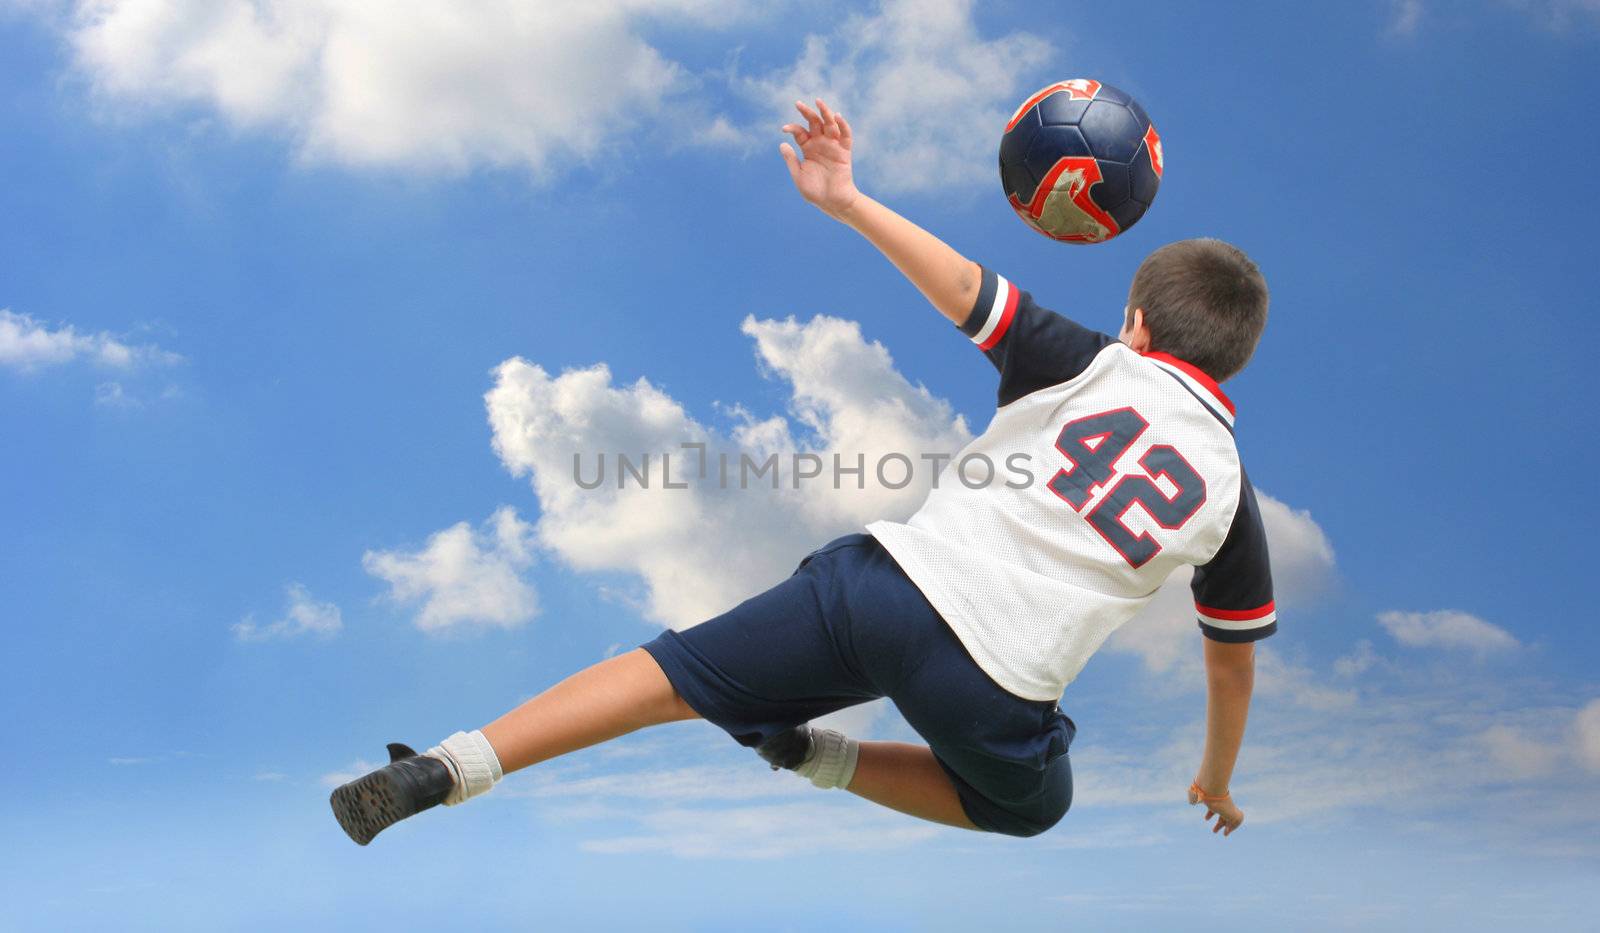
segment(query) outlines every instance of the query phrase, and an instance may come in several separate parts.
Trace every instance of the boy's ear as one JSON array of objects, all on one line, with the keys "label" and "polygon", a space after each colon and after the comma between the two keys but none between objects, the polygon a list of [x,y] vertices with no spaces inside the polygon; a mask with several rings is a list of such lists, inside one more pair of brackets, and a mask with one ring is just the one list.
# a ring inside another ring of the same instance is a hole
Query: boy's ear
[{"label": "boy's ear", "polygon": [[1145,322],[1143,308],[1133,308],[1131,314],[1131,319],[1125,323],[1124,332],[1122,336],[1123,340],[1130,348],[1140,353],[1145,353],[1150,350],[1151,340],[1151,334]]}]

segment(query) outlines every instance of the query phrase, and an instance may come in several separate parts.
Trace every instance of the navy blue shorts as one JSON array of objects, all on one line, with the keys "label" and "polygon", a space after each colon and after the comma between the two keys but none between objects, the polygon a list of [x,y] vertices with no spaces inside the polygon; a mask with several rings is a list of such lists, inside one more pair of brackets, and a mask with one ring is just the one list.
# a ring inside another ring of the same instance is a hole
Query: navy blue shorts
[{"label": "navy blue shorts", "polygon": [[1020,836],[1037,835],[1054,825],[1071,805],[1072,783],[1067,750],[1077,730],[1054,702],[1025,700],[1001,688],[980,669],[945,622],[874,537],[858,533],[837,539],[810,554],[788,580],[708,621],[681,632],[668,630],[645,645],[689,707],[751,748],[773,735],[836,710],[887,696],[925,741],[953,782],[968,818],[982,830]]}]

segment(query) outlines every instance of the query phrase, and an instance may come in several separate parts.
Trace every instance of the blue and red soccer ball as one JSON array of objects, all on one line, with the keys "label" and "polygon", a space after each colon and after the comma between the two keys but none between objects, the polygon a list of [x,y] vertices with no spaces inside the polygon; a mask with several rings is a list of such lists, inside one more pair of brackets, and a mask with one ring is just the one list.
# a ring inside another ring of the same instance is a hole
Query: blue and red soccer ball
[{"label": "blue and red soccer ball", "polygon": [[1058,241],[1098,244],[1131,228],[1145,213],[1158,191],[1164,165],[1160,138],[1145,111],[1130,95],[1096,80],[1078,78],[1051,84],[1027,98],[1007,124],[999,152],[1000,174],[1005,193],[1014,210],[1031,228]]}]

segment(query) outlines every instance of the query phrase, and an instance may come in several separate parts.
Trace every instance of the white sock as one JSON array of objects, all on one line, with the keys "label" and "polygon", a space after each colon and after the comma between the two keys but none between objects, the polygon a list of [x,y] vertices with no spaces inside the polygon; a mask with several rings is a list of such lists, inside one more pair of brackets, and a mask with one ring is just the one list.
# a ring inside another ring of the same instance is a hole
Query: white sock
[{"label": "white sock", "polygon": [[443,803],[448,806],[456,805],[490,790],[503,776],[502,768],[494,749],[479,730],[470,733],[458,732],[445,739],[440,745],[429,749],[423,754],[443,761],[451,771],[455,784]]},{"label": "white sock", "polygon": [[812,728],[813,748],[811,756],[795,769],[798,774],[809,779],[818,788],[843,788],[848,786],[856,768],[859,751],[859,743],[836,731]]}]

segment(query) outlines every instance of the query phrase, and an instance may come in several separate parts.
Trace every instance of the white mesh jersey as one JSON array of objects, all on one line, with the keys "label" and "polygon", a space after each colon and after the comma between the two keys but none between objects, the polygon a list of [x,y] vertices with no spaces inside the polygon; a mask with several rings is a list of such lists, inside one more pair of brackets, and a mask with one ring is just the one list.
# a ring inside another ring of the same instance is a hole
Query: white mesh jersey
[{"label": "white mesh jersey", "polygon": [[953,629],[975,661],[998,685],[1026,700],[1055,700],[1110,633],[1140,610],[1174,569],[1191,564],[1198,622],[1206,637],[1229,642],[1252,641],[1275,632],[1276,617],[1265,537],[1256,501],[1234,445],[1234,406],[1203,371],[1163,353],[1142,354],[1040,306],[1004,278],[985,268],[977,304],[962,329],[1000,370],[999,407],[988,428],[945,467],[921,509],[904,524],[879,520],[867,526]]}]

